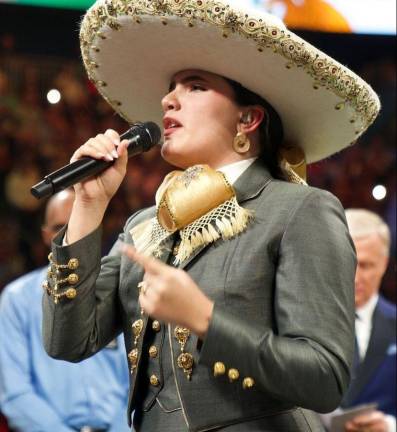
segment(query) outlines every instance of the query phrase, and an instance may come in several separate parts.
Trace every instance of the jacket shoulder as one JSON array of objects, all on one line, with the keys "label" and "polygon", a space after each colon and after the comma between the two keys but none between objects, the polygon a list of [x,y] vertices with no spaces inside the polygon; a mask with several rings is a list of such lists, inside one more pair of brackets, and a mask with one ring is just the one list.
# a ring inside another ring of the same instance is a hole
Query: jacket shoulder
[{"label": "jacket shoulder", "polygon": [[396,305],[387,300],[382,296],[380,296],[378,301],[379,303],[379,307],[384,315],[396,321],[397,315],[397,309]]}]

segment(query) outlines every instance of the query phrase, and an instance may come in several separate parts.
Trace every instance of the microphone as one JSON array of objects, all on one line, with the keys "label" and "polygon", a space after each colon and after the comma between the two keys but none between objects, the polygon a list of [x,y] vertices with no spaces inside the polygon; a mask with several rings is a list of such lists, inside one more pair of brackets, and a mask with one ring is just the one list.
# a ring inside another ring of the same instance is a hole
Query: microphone
[{"label": "microphone", "polygon": [[[88,157],[84,157],[49,174],[40,182],[31,188],[31,194],[38,199],[52,195],[84,179],[97,174],[103,171],[114,163],[114,161],[99,160]],[[120,136],[120,141],[125,139],[129,140],[128,151],[128,157],[134,156],[141,153],[149,150],[159,142],[161,137],[161,132],[159,126],[153,122],[146,122],[144,123],[136,123],[128,130]]]}]

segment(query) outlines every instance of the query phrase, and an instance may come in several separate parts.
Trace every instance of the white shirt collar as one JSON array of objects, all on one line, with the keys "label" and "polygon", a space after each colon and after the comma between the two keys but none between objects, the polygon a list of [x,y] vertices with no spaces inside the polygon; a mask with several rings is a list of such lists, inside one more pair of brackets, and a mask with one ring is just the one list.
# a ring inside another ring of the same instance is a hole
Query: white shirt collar
[{"label": "white shirt collar", "polygon": [[371,322],[373,314],[375,308],[379,298],[379,294],[375,294],[362,306],[361,307],[356,309],[356,313],[360,321],[367,322]]},{"label": "white shirt collar", "polygon": [[217,171],[219,171],[223,173],[226,177],[226,178],[232,186],[235,182],[241,175],[257,158],[258,157],[254,157],[252,158],[246,159],[226,165],[217,169]]}]

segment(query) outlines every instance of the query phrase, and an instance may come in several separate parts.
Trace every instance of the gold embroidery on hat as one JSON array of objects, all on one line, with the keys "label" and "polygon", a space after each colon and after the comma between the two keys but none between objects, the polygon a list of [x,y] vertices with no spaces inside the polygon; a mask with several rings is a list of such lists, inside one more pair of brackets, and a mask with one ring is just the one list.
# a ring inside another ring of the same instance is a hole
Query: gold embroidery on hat
[{"label": "gold embroidery on hat", "polygon": [[[123,0],[110,0],[95,5],[88,11],[83,20],[80,33],[82,56],[90,79],[95,80],[95,68],[91,64],[91,49],[99,53],[99,48],[94,46],[97,38],[97,32],[108,26],[115,29],[120,27],[117,17],[125,15],[129,16],[137,23],[141,22],[141,16],[149,15],[163,17],[179,17],[191,23],[195,21],[202,21],[220,28],[221,34],[227,36],[229,32],[240,34],[257,43],[258,49],[263,51],[269,49],[285,58],[290,62],[302,68],[314,81],[314,88],[323,87],[335,94],[352,107],[362,117],[363,127],[356,133],[360,133],[374,121],[379,110],[378,102],[373,98],[368,87],[359,80],[349,71],[335,64],[334,60],[326,57],[319,57],[319,53],[302,40],[291,40],[291,33],[286,29],[277,28],[239,12],[234,12],[229,6],[225,6],[215,0],[135,0],[134,4]],[[100,94],[106,96],[105,88],[99,87]],[[128,121],[129,117],[120,112]]]}]

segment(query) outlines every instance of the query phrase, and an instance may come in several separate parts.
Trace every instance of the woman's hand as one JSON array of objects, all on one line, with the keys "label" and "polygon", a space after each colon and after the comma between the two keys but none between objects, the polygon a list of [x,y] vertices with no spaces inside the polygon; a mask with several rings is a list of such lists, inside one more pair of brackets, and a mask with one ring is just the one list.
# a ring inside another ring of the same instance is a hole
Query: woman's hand
[{"label": "woman's hand", "polygon": [[113,130],[108,129],[104,134],[100,134],[95,137],[90,139],[74,153],[70,161],[73,162],[83,157],[90,157],[96,159],[102,159],[114,163],[102,172],[95,176],[86,179],[74,186],[75,192],[75,199],[71,215],[69,221],[65,239],[69,245],[86,236],[96,229],[101,223],[106,209],[110,200],[119,187],[125,175],[128,156],[127,149],[128,141],[124,139],[121,143],[119,134]]},{"label": "woman's hand", "polygon": [[127,150],[128,141],[124,140],[120,143],[120,136],[116,131],[109,129],[103,134],[98,134],[95,138],[91,138],[74,153],[70,162],[73,162],[84,157],[90,157],[96,159],[102,159],[114,163],[102,172],[75,185],[76,200],[79,200],[85,203],[106,203],[106,206],[119,187],[125,175],[128,157]]},{"label": "woman's hand", "polygon": [[374,411],[370,413],[357,416],[350,421],[346,423],[345,428],[345,432],[388,432],[389,430],[388,425],[385,414],[380,411]]},{"label": "woman's hand", "polygon": [[131,259],[141,265],[145,269],[144,279],[144,283],[139,296],[139,301],[142,308],[147,314],[153,318],[169,323],[180,325],[188,328],[197,335],[200,339],[204,338],[207,332],[213,309],[213,302],[209,299],[204,294],[188,274],[184,271],[165,264],[158,260],[152,257],[148,257],[136,251],[133,247],[125,245],[122,252]]}]

